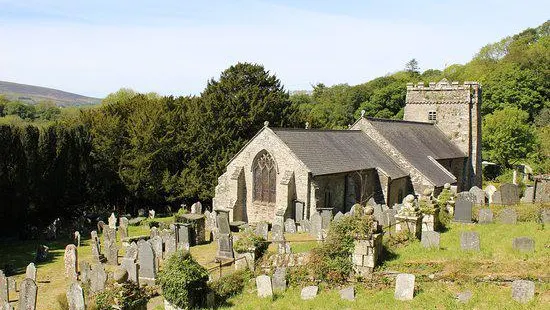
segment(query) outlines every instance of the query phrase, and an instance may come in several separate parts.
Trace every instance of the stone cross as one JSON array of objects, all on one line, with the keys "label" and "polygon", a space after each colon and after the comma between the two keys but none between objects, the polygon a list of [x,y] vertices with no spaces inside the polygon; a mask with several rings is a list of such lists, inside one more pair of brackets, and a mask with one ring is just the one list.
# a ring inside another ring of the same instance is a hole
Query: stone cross
[{"label": "stone cross", "polygon": [[97,293],[102,292],[105,288],[107,280],[108,277],[102,264],[95,264],[92,268],[90,272],[90,289],[92,293]]},{"label": "stone cross", "polygon": [[75,281],[77,280],[78,272],[78,257],[77,248],[74,244],[70,244],[66,246],[64,256],[65,277],[69,279],[70,280]]},{"label": "stone cross", "polygon": [[138,244],[138,263],[140,267],[139,278],[140,276],[140,281],[149,282],[154,281],[156,278],[157,267],[155,253],[150,243],[144,240],[139,240]]},{"label": "stone cross", "polygon": [[26,268],[26,278],[33,279],[31,280],[36,281],[36,276],[37,272],[36,269],[35,264],[31,262]]},{"label": "stone cross", "polygon": [[2,270],[0,270],[0,305],[3,305],[4,303],[8,303],[9,299],[9,292],[8,279],[4,274]]},{"label": "stone cross", "polygon": [[30,278],[27,278],[22,281],[20,289],[19,300],[19,305],[18,310],[32,310],[36,309],[37,293],[37,286],[34,280]]},{"label": "stone cross", "polygon": [[396,284],[395,288],[394,297],[397,300],[412,300],[414,295],[415,277],[413,274],[398,274],[396,278]]},{"label": "stone cross", "polygon": [[475,232],[462,232],[460,241],[461,243],[461,249],[464,250],[480,251],[480,242],[479,233]]},{"label": "stone cross", "polygon": [[272,298],[273,294],[271,279],[269,276],[265,275],[261,275],[257,277],[256,276],[256,281],[257,293],[258,297],[262,298],[266,298],[267,297]]},{"label": "stone cross", "polygon": [[111,213],[110,217],[108,219],[109,227],[112,229],[116,229],[116,223],[117,219],[114,213]]},{"label": "stone cross", "polygon": [[66,294],[69,310],[85,310],[84,294],[82,289],[80,285],[76,282],[73,282],[70,286]]}]

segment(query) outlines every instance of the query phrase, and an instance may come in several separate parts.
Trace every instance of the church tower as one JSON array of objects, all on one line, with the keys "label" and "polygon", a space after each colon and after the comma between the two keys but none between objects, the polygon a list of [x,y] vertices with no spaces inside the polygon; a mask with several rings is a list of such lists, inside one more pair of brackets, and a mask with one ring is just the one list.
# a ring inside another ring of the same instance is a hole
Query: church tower
[{"label": "church tower", "polygon": [[415,86],[412,82],[407,84],[406,103],[404,111],[404,120],[433,123],[461,150],[468,156],[462,173],[464,188],[461,190],[467,190],[474,186],[481,187],[482,182],[481,149],[481,86],[476,82],[465,82],[461,85],[457,82],[450,83],[445,78],[437,83],[430,82],[427,88],[422,81]]}]

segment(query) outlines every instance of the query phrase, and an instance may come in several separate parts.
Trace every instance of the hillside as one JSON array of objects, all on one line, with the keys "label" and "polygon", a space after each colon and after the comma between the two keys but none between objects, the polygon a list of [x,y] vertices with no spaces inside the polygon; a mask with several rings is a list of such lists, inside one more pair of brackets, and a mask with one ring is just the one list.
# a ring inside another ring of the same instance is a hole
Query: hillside
[{"label": "hillside", "polygon": [[41,101],[51,101],[60,106],[70,106],[91,105],[100,103],[102,99],[89,97],[50,88],[36,86],[2,81],[0,81],[0,95],[5,97],[6,99],[14,101],[19,101],[32,104],[35,104]]}]

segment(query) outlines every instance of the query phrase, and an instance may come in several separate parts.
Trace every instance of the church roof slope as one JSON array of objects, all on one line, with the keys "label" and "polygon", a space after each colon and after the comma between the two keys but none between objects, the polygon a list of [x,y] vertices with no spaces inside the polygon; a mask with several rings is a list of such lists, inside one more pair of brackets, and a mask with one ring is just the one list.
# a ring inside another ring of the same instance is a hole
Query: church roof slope
[{"label": "church roof slope", "polygon": [[437,186],[440,186],[446,183],[452,183],[456,181],[440,166],[430,159],[431,156],[435,160],[467,157],[455,144],[454,145],[441,130],[431,123],[368,118],[368,120],[377,131],[390,143],[414,166]]},{"label": "church roof slope", "polygon": [[383,170],[388,176],[394,179],[409,175],[401,170],[397,164],[379,147],[376,144],[373,140],[359,130],[323,130],[271,128],[273,131],[309,169],[313,175],[323,175],[368,169],[379,168]]}]

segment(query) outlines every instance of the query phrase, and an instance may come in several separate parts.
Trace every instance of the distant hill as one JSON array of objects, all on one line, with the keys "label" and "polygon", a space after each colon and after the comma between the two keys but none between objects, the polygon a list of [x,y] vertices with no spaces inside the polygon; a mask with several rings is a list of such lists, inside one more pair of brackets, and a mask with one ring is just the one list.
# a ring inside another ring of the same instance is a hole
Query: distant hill
[{"label": "distant hill", "polygon": [[21,101],[26,103],[35,104],[41,101],[51,101],[60,106],[74,106],[99,104],[102,100],[98,98],[89,97],[54,89],[30,85],[1,81],[0,82],[0,96],[4,96],[6,99],[14,101]]}]

